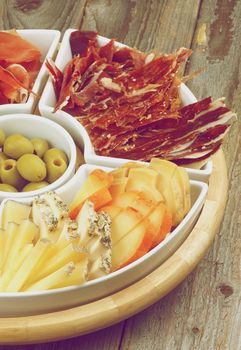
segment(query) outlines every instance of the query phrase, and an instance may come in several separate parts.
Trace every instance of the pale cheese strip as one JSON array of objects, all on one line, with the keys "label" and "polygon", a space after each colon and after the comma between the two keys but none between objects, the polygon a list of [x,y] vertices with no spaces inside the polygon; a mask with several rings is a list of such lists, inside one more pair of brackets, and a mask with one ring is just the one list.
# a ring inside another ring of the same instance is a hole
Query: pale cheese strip
[{"label": "pale cheese strip", "polygon": [[9,253],[7,263],[4,269],[4,273],[9,273],[12,269],[13,271],[14,267],[17,263],[19,255],[19,252],[23,249],[26,244],[32,243],[34,237],[38,235],[39,231],[38,226],[36,226],[31,220],[25,219],[27,220],[22,220],[20,224],[16,233],[16,238],[14,242]]},{"label": "pale cheese strip", "polygon": [[64,282],[65,279],[69,280],[69,278],[73,272],[75,268],[75,264],[73,262],[69,262],[56,271],[50,275],[49,275],[37,282],[33,284],[29,287],[23,290],[28,292],[33,291],[42,290],[46,290],[54,288],[58,288],[61,286],[61,282],[65,283]]},{"label": "pale cheese strip", "polygon": [[60,234],[59,235],[57,242],[55,243],[50,244],[44,255],[42,257],[38,263],[35,267],[32,274],[31,275],[31,279],[28,279],[27,283],[35,283],[38,279],[39,274],[46,269],[46,265],[48,268],[49,262],[60,250],[60,252],[67,246],[71,243],[76,244],[77,244],[79,240],[78,230],[78,226],[76,222],[72,220],[68,219],[66,219],[64,226]]},{"label": "pale cheese strip", "polygon": [[20,291],[25,282],[30,275],[32,270],[46,250],[48,246],[49,242],[44,240],[39,240],[33,248],[19,269],[16,273],[11,280],[9,284],[5,289],[6,292],[13,292]]},{"label": "pale cheese strip", "polygon": [[7,225],[4,238],[4,243],[2,259],[2,265],[3,271],[8,265],[8,259],[11,248],[15,243],[16,235],[19,225],[13,222],[9,222]]},{"label": "pale cheese strip", "polygon": [[86,253],[84,253],[76,248],[75,249],[71,243],[61,250],[57,251],[55,255],[54,255],[50,258],[39,272],[38,274],[34,276],[34,281],[40,280],[41,279],[51,274],[67,263],[71,261],[75,263],[80,261],[84,258],[86,257]]},{"label": "pale cheese strip", "polygon": [[0,276],[1,276],[3,271],[4,255],[4,247],[5,235],[5,231],[1,229],[0,230]]}]

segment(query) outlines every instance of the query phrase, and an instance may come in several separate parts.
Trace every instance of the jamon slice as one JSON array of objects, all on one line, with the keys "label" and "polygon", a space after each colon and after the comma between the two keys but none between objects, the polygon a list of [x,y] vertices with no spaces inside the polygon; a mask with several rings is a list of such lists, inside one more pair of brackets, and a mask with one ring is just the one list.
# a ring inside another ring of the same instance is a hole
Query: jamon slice
[{"label": "jamon slice", "polygon": [[59,96],[63,80],[63,74],[57,67],[51,59],[50,58],[46,60],[46,67],[51,75],[53,79],[54,82],[53,86],[54,84],[55,93],[57,98],[59,98]]},{"label": "jamon slice", "polygon": [[19,36],[16,32],[0,32],[0,43],[1,41],[0,50],[0,64],[5,68],[9,65],[13,63],[20,63],[20,64],[32,62],[40,62],[41,54],[38,48],[33,45]]},{"label": "jamon slice", "polygon": [[206,105],[207,99],[180,109],[179,112],[180,117],[176,122],[175,127],[167,128],[162,128],[161,125],[155,124],[144,130],[136,129],[134,135],[127,133],[121,136],[122,140],[122,145],[119,137],[117,148],[114,141],[108,145],[108,149],[103,149],[98,153],[102,155],[138,160],[149,161],[152,157],[157,157],[173,161],[183,165],[207,159],[220,148],[224,137],[236,115],[225,106],[223,99],[219,99]]},{"label": "jamon slice", "polygon": [[97,32],[93,32],[89,31],[85,32],[77,31],[75,31],[71,33],[70,37],[70,41],[71,51],[73,56],[78,55],[82,57],[86,56],[88,51],[89,47],[94,46],[96,46],[96,42]]},{"label": "jamon slice", "polygon": [[[10,70],[6,69],[5,69],[0,66],[0,89],[2,94],[7,98],[9,102],[26,102],[27,96],[28,98],[28,93],[32,91],[31,90],[27,88],[26,90],[26,83],[19,80],[16,77]],[[26,73],[28,79],[28,75],[26,71]],[[19,74],[15,74],[18,76],[19,78]]]},{"label": "jamon slice", "polygon": [[20,37],[16,31],[9,32],[0,32],[0,104],[15,103],[26,103],[29,93],[33,93],[30,89],[34,82],[41,65],[40,58],[41,60],[41,53],[37,47]]}]

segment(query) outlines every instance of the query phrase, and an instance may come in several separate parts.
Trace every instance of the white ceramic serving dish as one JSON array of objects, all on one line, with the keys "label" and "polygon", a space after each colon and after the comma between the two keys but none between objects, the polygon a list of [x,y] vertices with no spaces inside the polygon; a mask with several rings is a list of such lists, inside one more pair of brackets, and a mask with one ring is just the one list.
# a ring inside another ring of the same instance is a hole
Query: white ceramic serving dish
[{"label": "white ceramic serving dish", "polygon": [[[25,39],[37,47],[38,47],[41,52],[41,59],[43,63],[33,86],[32,89],[38,96],[40,96],[48,77],[47,70],[44,63],[46,58],[54,58],[57,50],[60,37],[60,31],[56,30],[34,29],[17,30],[17,32]],[[0,105],[0,115],[6,114],[19,113],[33,113],[37,103],[38,99],[31,94],[28,99],[26,103]]]},{"label": "white ceramic serving dish", "polygon": [[[103,165],[111,167],[117,167],[126,162],[126,159],[120,159],[109,157],[98,156],[93,149],[90,139],[85,129],[72,117],[67,113],[60,110],[53,114],[53,110],[56,103],[56,98],[51,78],[49,78],[39,102],[39,108],[40,114],[55,121],[64,127],[72,136],[77,144],[84,149],[84,155],[86,163],[92,164]],[[65,32],[55,63],[60,70],[63,70],[65,66],[72,58],[69,40],[70,35],[75,29],[69,29]],[[212,171],[212,161],[209,161],[201,170],[188,168],[188,172],[191,179],[208,182],[209,177]],[[181,84],[180,93],[183,105],[187,105],[197,101],[195,97],[185,84]],[[110,39],[100,36],[98,36],[98,41],[100,46],[104,45],[109,42]],[[126,46],[117,42],[117,45],[121,47]]]},{"label": "white ceramic serving dish", "polygon": [[[185,218],[175,230],[162,242],[156,247],[141,258],[125,267],[107,276],[90,281],[80,286],[75,286],[40,292],[4,293],[0,293],[0,317],[5,317],[27,315],[44,313],[72,307],[96,300],[108,295],[129,285],[148,274],[161,264],[165,260],[180,246],[187,237],[194,225],[197,219],[203,204],[208,188],[207,184],[196,181],[191,181],[191,209]],[[86,178],[89,172],[96,168],[94,165],[83,165],[70,181],[55,191],[69,204],[76,192]],[[29,203],[32,199],[26,198],[21,200],[21,202]],[[0,218],[1,215],[5,200],[0,207]],[[110,172],[111,168],[102,167],[98,167]]]},{"label": "white ceramic serving dish", "polygon": [[64,151],[68,157],[69,163],[67,168],[64,174],[51,184],[41,189],[33,191],[13,193],[0,191],[0,201],[10,197],[16,199],[16,200],[25,197],[39,195],[47,191],[53,190],[61,186],[71,179],[75,172],[76,156],[76,149],[74,141],[68,132],[62,127],[49,119],[34,115],[26,114],[12,114],[8,115],[4,115],[0,117],[0,129],[3,129],[6,135],[7,136],[14,133],[19,133],[29,138],[33,138],[38,137],[46,139],[51,147],[55,147]]}]

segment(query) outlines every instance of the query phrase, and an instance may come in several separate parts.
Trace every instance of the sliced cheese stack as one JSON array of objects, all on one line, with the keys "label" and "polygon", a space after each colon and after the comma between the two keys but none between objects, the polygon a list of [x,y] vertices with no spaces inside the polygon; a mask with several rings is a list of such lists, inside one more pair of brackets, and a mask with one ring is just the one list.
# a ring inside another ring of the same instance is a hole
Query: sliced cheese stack
[{"label": "sliced cheese stack", "polygon": [[87,273],[88,256],[79,245],[78,223],[68,218],[67,208],[60,197],[53,192],[45,194],[41,199],[35,199],[31,206],[9,200],[6,204],[3,210],[2,221],[2,225],[5,229],[0,231],[0,252],[1,256],[0,275],[0,291],[10,292],[43,290],[81,284],[85,282]]}]

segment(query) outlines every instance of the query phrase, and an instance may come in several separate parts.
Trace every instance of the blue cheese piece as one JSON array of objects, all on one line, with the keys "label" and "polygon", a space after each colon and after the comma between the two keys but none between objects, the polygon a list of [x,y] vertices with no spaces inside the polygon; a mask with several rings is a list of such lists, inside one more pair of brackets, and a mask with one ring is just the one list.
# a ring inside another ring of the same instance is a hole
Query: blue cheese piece
[{"label": "blue cheese piece", "polygon": [[58,219],[58,223],[60,223],[60,221],[66,219],[68,216],[68,211],[67,206],[63,201],[54,191],[49,191],[51,192],[48,192],[43,195],[43,200],[44,198],[52,211],[54,216]]},{"label": "blue cheese piece", "polygon": [[47,238],[52,241],[56,241],[60,233],[63,228],[68,215],[67,207],[59,196],[57,196],[55,192],[52,191],[45,194],[40,198],[34,199],[32,205],[32,210],[31,214],[34,223],[40,227],[40,238]]},{"label": "blue cheese piece", "polygon": [[64,247],[70,243],[76,244],[80,243],[79,242],[78,225],[76,221],[68,218],[66,220],[62,230],[60,233],[57,243],[59,248],[60,249]]},{"label": "blue cheese piece", "polygon": [[[112,244],[111,239],[111,221],[110,216],[106,213],[102,212],[98,213],[95,212],[93,204],[88,200],[84,205],[82,209],[83,211],[80,215],[84,213],[92,214],[85,219],[85,225],[83,230],[83,226],[78,228],[82,231],[81,242],[88,253],[89,257],[89,269],[88,278],[91,279],[106,275],[110,272],[111,268],[111,248]],[[82,221],[77,222],[80,226],[83,221],[82,217]],[[85,235],[83,237],[83,231]]]},{"label": "blue cheese piece", "polygon": [[89,280],[101,277],[106,275],[110,273],[111,269],[111,249],[108,249],[96,259],[91,263],[88,272],[88,278]]},{"label": "blue cheese piece", "polygon": [[90,238],[97,236],[97,237],[101,235],[100,234],[98,223],[98,214],[95,212],[93,203],[91,201],[87,200],[84,204],[79,213],[76,220],[78,225],[78,231],[80,238],[80,244],[84,246],[88,242]]}]

